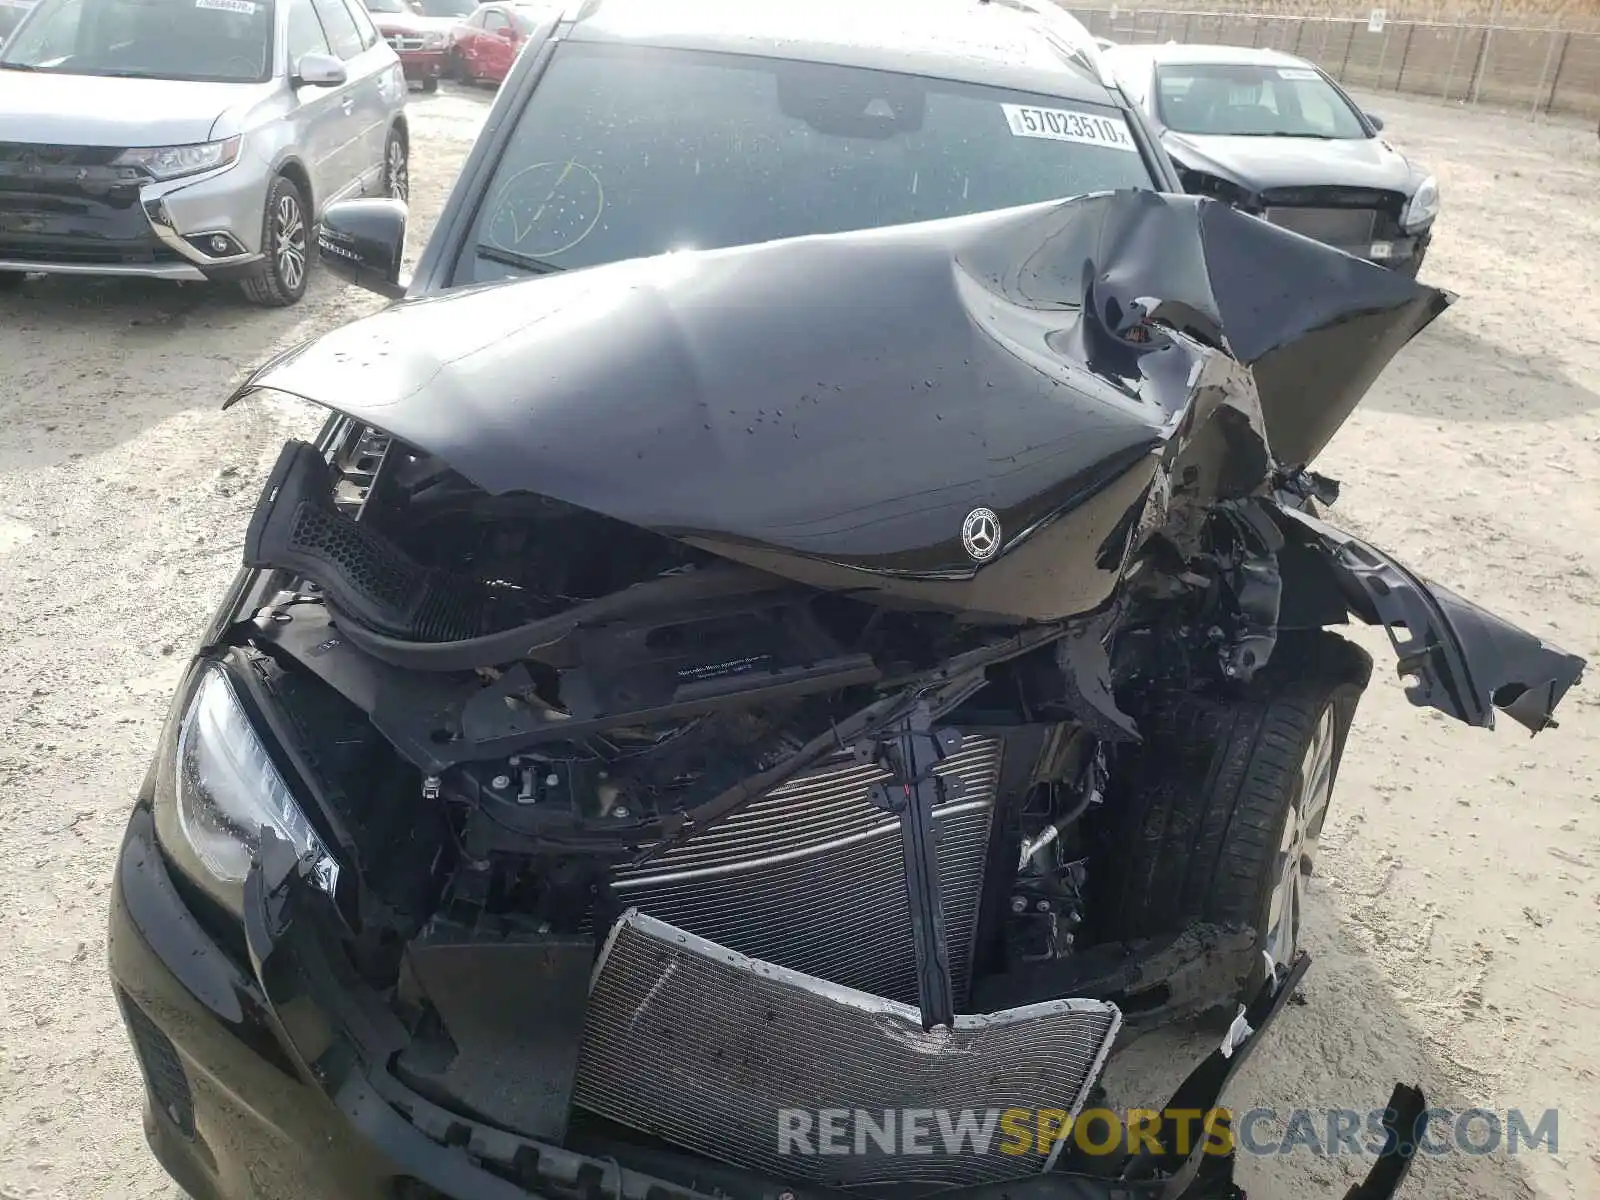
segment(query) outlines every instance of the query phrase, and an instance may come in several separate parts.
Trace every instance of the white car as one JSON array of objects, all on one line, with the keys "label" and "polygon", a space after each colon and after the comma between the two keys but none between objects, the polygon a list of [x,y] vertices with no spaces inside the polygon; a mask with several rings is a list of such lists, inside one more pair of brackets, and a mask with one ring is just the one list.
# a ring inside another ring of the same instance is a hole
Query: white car
[{"label": "white car", "polygon": [[14,286],[32,272],[238,282],[253,302],[276,306],[296,303],[305,292],[311,230],[329,202],[364,194],[405,198],[408,186],[408,134],[402,66],[357,0],[37,0],[0,48],[0,288]]}]

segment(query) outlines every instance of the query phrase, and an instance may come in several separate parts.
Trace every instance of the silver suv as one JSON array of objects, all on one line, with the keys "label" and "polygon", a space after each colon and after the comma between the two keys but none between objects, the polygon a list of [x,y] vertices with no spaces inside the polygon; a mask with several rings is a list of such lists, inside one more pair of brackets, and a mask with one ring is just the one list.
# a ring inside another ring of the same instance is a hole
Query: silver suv
[{"label": "silver suv", "polygon": [[28,272],[238,281],[251,301],[275,307],[295,303],[305,292],[312,226],[328,203],[360,194],[405,198],[408,190],[406,87],[399,61],[357,0],[40,0],[0,47],[0,288],[17,285]]}]

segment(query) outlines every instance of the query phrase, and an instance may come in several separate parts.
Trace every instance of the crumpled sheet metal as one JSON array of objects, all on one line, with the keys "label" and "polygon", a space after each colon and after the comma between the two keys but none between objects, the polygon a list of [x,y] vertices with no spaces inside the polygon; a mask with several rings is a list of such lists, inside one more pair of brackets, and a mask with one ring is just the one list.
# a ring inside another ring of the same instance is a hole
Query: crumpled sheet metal
[{"label": "crumpled sheet metal", "polygon": [[[235,395],[277,389],[353,416],[439,457],[488,492],[531,490],[647,528],[705,537],[707,545],[771,547],[861,569],[931,579],[975,575],[957,532],[975,503],[997,511],[1008,540],[980,574],[1002,575],[1006,559],[1065,515],[1154,472],[1154,459],[1210,423],[1205,389],[1216,384],[1248,426],[1264,428],[1271,458],[1289,468],[1311,460],[1397,350],[1449,304],[1446,294],[1202,198],[1124,191],[928,223],[673,255],[407,300],[284,355],[251,376]],[[1097,603],[1117,578],[1115,554],[1072,602]],[[1245,477],[1262,465],[1259,452],[1228,467]],[[1176,338],[1150,322],[1172,322]]]},{"label": "crumpled sheet metal", "polygon": [[1251,370],[1274,458],[1288,469],[1303,466],[1315,457],[1399,350],[1454,302],[1455,296],[1207,199],[1117,191],[1082,197],[985,235],[958,251],[958,263],[1021,305],[1045,311],[1082,308],[1086,318],[1077,352],[1092,368],[1131,378],[1148,370],[1147,352],[1123,336],[1149,321],[1162,322],[1226,353]]}]

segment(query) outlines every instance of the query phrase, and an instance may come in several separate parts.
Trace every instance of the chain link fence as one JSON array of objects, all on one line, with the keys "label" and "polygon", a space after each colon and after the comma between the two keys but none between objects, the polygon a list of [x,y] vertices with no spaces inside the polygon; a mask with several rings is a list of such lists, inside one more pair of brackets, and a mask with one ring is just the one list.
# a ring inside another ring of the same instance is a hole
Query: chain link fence
[{"label": "chain link fence", "polygon": [[1433,96],[1443,100],[1496,105],[1535,114],[1557,112],[1600,118],[1600,33],[1576,31],[1420,21],[1385,21],[1375,30],[1368,19],[1257,15],[1219,12],[1068,7],[1093,34],[1127,43],[1172,41],[1274,48],[1314,61],[1329,74],[1350,87]]}]

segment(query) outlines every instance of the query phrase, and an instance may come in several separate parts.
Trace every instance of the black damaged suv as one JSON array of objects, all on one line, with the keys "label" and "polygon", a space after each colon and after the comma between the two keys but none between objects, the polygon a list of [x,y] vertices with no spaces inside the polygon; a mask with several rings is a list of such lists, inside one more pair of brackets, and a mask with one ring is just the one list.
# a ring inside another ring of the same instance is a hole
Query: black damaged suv
[{"label": "black damaged suv", "polygon": [[[267,363],[234,396],[288,392],[331,410],[319,439],[285,446],[248,527],[243,567],[185,674],[123,843],[111,905],[110,972],[147,1085],[146,1132],[162,1165],[197,1200],[744,1200],[1077,1197],[1239,1198],[1230,1162],[1177,1126],[1109,1158],[1044,1133],[1044,1115],[1080,1112],[1128,1033],[1180,1019],[1219,1020],[1220,1047],[1197,1065],[1174,1063],[1173,1109],[1209,1110],[1301,979],[1300,898],[1370,659],[1331,629],[1354,617],[1389,629],[1416,702],[1487,727],[1498,708],[1537,732],[1585,664],[1439,588],[1322,518],[1337,486],[1308,468],[1391,357],[1448,305],[1444,294],[1177,188],[1168,162],[1099,68],[1091,38],[1054,11],[992,0],[753,5],[740,0],[594,0],[546,19],[506,82],[411,279],[401,279],[406,207],[383,199],[330,205],[318,242],[326,263],[400,302]],[[825,1109],[991,1130],[1003,1112],[1039,1122],[1038,1140],[959,1139],[836,1155],[818,1139]],[[1389,1147],[1359,1197],[1392,1196],[1425,1120],[1422,1094],[1401,1086],[1390,1100]]]}]

